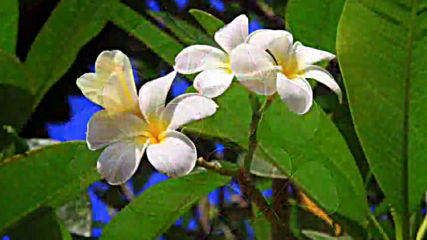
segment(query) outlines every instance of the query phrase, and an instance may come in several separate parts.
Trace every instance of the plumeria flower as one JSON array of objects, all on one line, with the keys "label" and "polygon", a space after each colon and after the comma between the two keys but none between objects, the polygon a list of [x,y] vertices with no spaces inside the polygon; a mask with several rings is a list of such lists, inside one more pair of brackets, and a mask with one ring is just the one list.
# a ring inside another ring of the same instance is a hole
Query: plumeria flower
[{"label": "plumeria flower", "polygon": [[176,58],[174,67],[176,71],[182,74],[191,74],[200,72],[193,81],[194,88],[200,93],[211,98],[221,95],[230,85],[234,76],[234,75],[231,69],[231,60],[230,55],[233,49],[242,44],[248,35],[248,18],[244,15],[240,15],[230,23],[226,25],[215,33],[214,39],[223,50],[218,48],[206,45],[193,45],[186,48],[179,53]]},{"label": "plumeria flower", "polygon": [[309,78],[314,79],[325,85],[337,94],[341,102],[342,94],[340,88],[333,78],[327,71],[320,67],[312,64],[320,61],[334,59],[335,55],[328,52],[304,46],[300,42],[293,43],[293,37],[289,32],[281,30],[258,30],[249,35],[245,42],[234,49],[232,53],[232,68],[238,80],[249,89],[259,94],[268,95],[272,95],[277,91],[283,101],[286,102],[290,110],[298,114],[303,114],[307,112],[312,105],[313,99],[313,93],[310,85],[306,79]]},{"label": "plumeria flower", "polygon": [[164,106],[167,94],[176,75],[174,71],[163,77],[147,82],[141,87],[138,98],[135,85],[130,62],[126,55],[119,51],[103,51],[96,61],[96,72],[85,74],[77,80],[77,84],[86,97],[105,108],[93,115],[88,124],[87,141],[89,149],[94,150],[107,146],[101,154],[98,161],[97,168],[103,177],[111,184],[120,184],[126,182],[135,172],[145,151],[149,162],[159,171],[174,177],[187,174],[194,168],[197,157],[196,147],[191,140],[177,129],[187,123],[213,115],[216,111],[217,104],[209,98],[196,94],[184,94],[177,97]]}]

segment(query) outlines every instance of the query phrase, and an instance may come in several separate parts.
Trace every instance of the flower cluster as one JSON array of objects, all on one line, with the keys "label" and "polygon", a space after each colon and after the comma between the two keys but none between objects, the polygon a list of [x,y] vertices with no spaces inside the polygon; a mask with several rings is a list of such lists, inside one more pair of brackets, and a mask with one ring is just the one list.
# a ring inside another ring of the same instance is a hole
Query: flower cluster
[{"label": "flower cluster", "polygon": [[293,43],[293,37],[289,32],[282,30],[258,30],[248,35],[248,18],[244,15],[240,15],[227,25],[215,33],[215,40],[224,51],[214,47],[203,45],[194,45],[186,48],[176,56],[175,70],[183,75],[202,71],[195,79],[194,86],[201,94],[211,97],[215,97],[221,94],[229,87],[234,76],[243,85],[255,93],[265,95],[272,95],[277,92],[281,98],[288,106],[290,110],[298,114],[305,114],[310,108],[313,101],[313,92],[306,78],[312,78],[327,86],[341,97],[340,88],[331,75],[325,70],[312,64],[320,61],[334,59],[335,55],[327,52],[304,46],[298,42]]},{"label": "flower cluster", "polygon": [[[259,30],[248,35],[248,17],[241,15],[215,33],[214,39],[222,49],[205,45],[195,45],[187,47],[176,56],[174,71],[164,76],[145,83],[137,93],[131,65],[127,56],[118,50],[102,52],[96,60],[95,73],[84,74],[77,81],[78,86],[86,97],[105,109],[94,115],[88,123],[87,141],[89,149],[94,150],[106,147],[100,156],[97,167],[102,176],[111,184],[120,184],[126,182],[135,172],[145,151],[150,163],[158,170],[171,176],[181,176],[187,174],[194,168],[197,157],[196,147],[191,140],[177,129],[191,121],[203,119],[214,114],[218,106],[212,99],[224,93],[234,78],[248,89],[258,94],[267,95],[279,94],[290,110],[298,114],[304,114],[310,109],[313,99],[312,90],[306,78],[315,79],[333,90],[341,98],[340,88],[328,72],[313,64],[320,61],[334,59],[334,54],[304,46],[298,42],[294,43],[291,33],[281,30]],[[193,84],[198,93],[180,95],[165,105],[167,94],[177,73],[185,74],[198,73]]]}]

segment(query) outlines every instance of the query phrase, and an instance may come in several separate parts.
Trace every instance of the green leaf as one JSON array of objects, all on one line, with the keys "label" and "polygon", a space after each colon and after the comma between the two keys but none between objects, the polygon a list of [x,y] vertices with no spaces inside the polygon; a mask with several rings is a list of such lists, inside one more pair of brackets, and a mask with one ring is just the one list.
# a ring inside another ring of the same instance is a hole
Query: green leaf
[{"label": "green leaf", "polygon": [[81,142],[67,142],[69,143],[56,144],[41,148],[22,155],[18,155],[12,158],[7,159],[0,164],[0,188],[2,191],[0,202],[0,206],[10,206],[3,209],[0,215],[0,232],[28,214],[41,206],[48,206],[55,207],[65,203],[67,199],[77,195],[89,185],[100,178],[95,167],[99,152],[89,151],[85,143]]},{"label": "green leaf", "polygon": [[111,14],[110,19],[113,23],[127,31],[132,35],[144,43],[155,53],[172,66],[174,65],[175,57],[183,48],[183,46],[173,38],[146,19],[135,11],[125,5],[118,2],[115,2],[112,7],[113,12]]},{"label": "green leaf", "polygon": [[348,93],[350,106],[356,129],[368,161],[377,180],[387,199],[399,215],[403,218],[404,232],[407,232],[408,217],[409,213],[414,211],[420,203],[422,195],[427,189],[425,145],[427,144],[427,129],[425,125],[427,120],[425,100],[427,95],[427,88],[425,81],[427,75],[426,68],[427,37],[425,33],[427,24],[426,2],[414,0],[399,1],[395,0],[387,1],[365,0],[361,1],[347,0],[343,12],[338,31],[337,42],[338,55]]},{"label": "green leaf", "polygon": [[50,208],[40,208],[27,216],[20,221],[17,226],[10,231],[5,234],[12,239],[23,239],[46,240],[71,240],[71,236],[66,229],[63,229],[60,221],[56,217],[54,211]]},{"label": "green leaf", "polygon": [[329,213],[337,213],[359,223],[363,221],[366,217],[367,205],[363,182],[353,158],[342,136],[323,111],[315,104],[307,114],[300,116],[288,111],[284,104],[280,100],[274,102],[264,115],[258,130],[258,140],[260,148],[269,156],[269,161],[287,175],[314,200]]},{"label": "green leaf", "polygon": [[[258,141],[259,147],[256,151],[284,174],[291,177],[293,181],[297,184],[314,200],[329,213],[336,213],[359,223],[366,219],[367,208],[366,195],[360,174],[353,158],[343,138],[337,129],[323,111],[315,104],[309,113],[302,116],[296,115],[288,110],[284,103],[276,99],[264,115],[258,130]],[[249,128],[251,116],[251,108],[246,89],[239,85],[235,84],[216,100],[219,106],[218,110],[215,115],[202,121],[189,125],[184,129],[200,135],[220,138],[237,143],[243,148],[247,150]]]},{"label": "green leaf", "polygon": [[335,51],[335,42],[338,24],[345,1],[346,0],[290,0],[287,9],[287,18],[290,29],[294,36],[295,40],[300,41],[304,44],[312,47],[325,50],[334,53]]},{"label": "green leaf", "polygon": [[163,233],[186,211],[201,197],[216,189],[217,187],[225,185],[232,178],[222,176],[210,171],[199,171],[180,178],[173,178],[155,185],[144,192],[137,198],[132,201],[128,206],[120,211],[105,228],[101,237],[102,240],[115,239],[155,239]]},{"label": "green leaf", "polygon": [[216,45],[215,41],[211,37],[207,36],[205,32],[185,21],[173,16],[166,12],[148,11],[148,14],[164,25],[173,32],[173,33],[179,40],[188,45],[200,44],[209,45]]},{"label": "green leaf", "polygon": [[0,2],[0,50],[11,54],[15,54],[15,49],[17,41],[18,30],[19,10],[19,0],[4,0]]},{"label": "green leaf", "polygon": [[100,32],[106,23],[109,11],[111,11],[110,6],[113,0],[98,0],[94,1],[78,0],[62,0],[57,6],[34,41],[28,54],[26,61],[26,65],[35,80],[30,86],[32,90],[36,93],[36,99],[35,104],[37,104],[42,97],[52,85],[61,78],[71,66],[76,58],[79,51],[85,44]]},{"label": "green leaf", "polygon": [[319,232],[310,230],[302,230],[302,232],[304,235],[310,239],[315,240],[352,240],[353,238],[349,236],[345,236],[339,237],[331,236],[324,233]]},{"label": "green leaf", "polygon": [[217,30],[218,30],[224,26],[224,24],[222,21],[211,14],[197,9],[190,9],[189,12],[199,23],[206,31],[208,34],[213,36]]},{"label": "green leaf", "polygon": [[217,112],[212,116],[203,120],[194,122],[185,126],[183,130],[188,131],[195,135],[202,135],[210,137],[217,137],[234,142],[245,148],[248,146],[248,135],[252,112],[252,109],[249,103],[247,90],[239,84],[232,84],[232,86],[221,96],[215,99],[219,107]]}]

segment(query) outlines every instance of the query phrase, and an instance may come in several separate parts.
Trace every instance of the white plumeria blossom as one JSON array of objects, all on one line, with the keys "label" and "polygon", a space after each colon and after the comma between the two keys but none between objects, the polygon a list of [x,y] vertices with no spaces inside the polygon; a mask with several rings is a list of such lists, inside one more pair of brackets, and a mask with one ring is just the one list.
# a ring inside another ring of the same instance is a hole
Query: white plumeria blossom
[{"label": "white plumeria blossom", "polygon": [[262,95],[272,95],[277,91],[281,98],[288,106],[290,110],[298,114],[304,114],[309,110],[313,102],[313,93],[311,87],[306,78],[314,79],[325,85],[337,94],[341,102],[342,94],[340,88],[331,75],[324,69],[313,64],[320,61],[334,59],[335,55],[328,52],[304,46],[300,42],[293,43],[293,37],[289,32],[282,30],[257,30],[249,35],[245,42],[234,49],[232,53],[232,70],[236,75],[237,79],[250,90]]},{"label": "white plumeria blossom", "polygon": [[213,115],[218,107],[216,103],[209,98],[196,94],[182,94],[165,106],[167,94],[176,75],[175,70],[167,75],[148,82],[141,87],[138,98],[130,62],[127,56],[119,51],[103,51],[96,61],[96,72],[85,74],[77,80],[77,84],[87,98],[104,107],[105,109],[94,114],[88,123],[87,140],[88,146],[92,151],[107,146],[98,159],[97,169],[109,183],[114,185],[126,182],[135,172],[145,151],[149,162],[159,171],[174,177],[187,174],[196,166],[197,152],[194,143],[181,132],[175,131],[181,126],[194,120],[198,120]]},{"label": "white plumeria blossom", "polygon": [[193,85],[196,90],[205,96],[212,98],[216,97],[224,93],[229,86],[230,86],[234,76],[231,66],[231,60],[230,55],[234,48],[243,43],[248,35],[248,18],[244,15],[240,15],[215,33],[214,39],[223,50],[207,45],[192,45],[182,50],[175,59],[175,65],[174,67],[177,72],[183,74],[191,74],[200,72],[194,80]]}]

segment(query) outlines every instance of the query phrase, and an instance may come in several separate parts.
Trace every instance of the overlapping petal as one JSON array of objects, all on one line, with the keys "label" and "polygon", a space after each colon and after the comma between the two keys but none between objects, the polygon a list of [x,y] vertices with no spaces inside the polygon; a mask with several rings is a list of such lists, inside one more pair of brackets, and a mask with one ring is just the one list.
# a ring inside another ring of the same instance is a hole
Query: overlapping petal
[{"label": "overlapping petal", "polygon": [[117,49],[112,51],[103,51],[98,57],[95,64],[95,73],[91,73],[85,74],[78,79],[77,80],[77,84],[78,86],[86,97],[95,103],[105,107],[103,100],[104,89],[110,78],[113,73],[119,75],[122,80],[125,80],[122,87],[127,89],[134,98],[136,95],[136,90],[132,73],[132,70],[130,62],[127,56]]},{"label": "overlapping petal", "polygon": [[101,175],[105,178],[107,182],[113,185],[121,184],[127,181],[134,174],[138,167],[142,156],[144,152],[147,145],[146,142],[142,142],[133,140],[126,141],[120,141],[112,144],[107,147],[101,154],[99,159],[97,163],[97,168]]},{"label": "overlapping petal", "polygon": [[299,42],[295,42],[294,46],[293,47],[295,53],[298,60],[299,61],[303,62],[306,66],[322,61],[329,61],[337,57],[333,54],[322,50],[314,49],[316,48],[307,47],[303,45]]},{"label": "overlapping petal", "polygon": [[104,107],[107,111],[112,112],[131,112],[138,115],[140,114],[138,103],[138,97],[136,93],[136,89],[133,77],[130,78],[127,74],[121,73],[112,73],[106,83],[103,89],[103,99]]},{"label": "overlapping petal", "polygon": [[339,86],[330,73],[324,69],[320,67],[312,65],[312,66],[307,67],[305,71],[305,78],[310,78],[314,79],[323,84],[329,88],[338,95],[340,101],[342,101],[342,94],[341,90]]},{"label": "overlapping petal", "polygon": [[278,73],[277,76],[277,90],[281,98],[288,106],[290,111],[294,112],[298,114],[305,114],[309,110],[312,105],[313,99],[313,92],[309,83],[303,78],[292,79],[288,79],[284,74]]},{"label": "overlapping petal", "polygon": [[242,14],[234,19],[233,21],[226,25],[215,33],[214,39],[226,52],[230,53],[235,47],[244,42],[248,34],[248,20],[247,16]]},{"label": "overlapping petal", "polygon": [[175,61],[175,65],[174,67],[176,71],[182,74],[190,74],[198,72],[205,70],[219,68],[227,68],[229,63],[229,58],[227,54],[221,50],[217,48],[205,45],[193,45],[188,47],[183,50],[176,56]]},{"label": "overlapping petal", "polygon": [[194,168],[197,158],[197,152],[196,148],[194,144],[188,137],[183,134],[179,132],[173,131],[167,131],[165,139],[161,143],[148,146],[147,151],[147,156],[150,163],[159,171],[165,173],[170,176],[174,177],[178,177],[187,174]]},{"label": "overlapping petal", "polygon": [[210,116],[214,114],[218,106],[214,101],[207,97],[193,93],[181,95],[172,100],[166,107],[162,115],[162,120],[169,123],[168,130],[174,130],[189,122],[202,119]]},{"label": "overlapping petal", "polygon": [[205,70],[198,74],[194,80],[193,84],[196,90],[201,94],[207,97],[213,98],[218,96],[224,93],[225,91],[230,85],[234,76],[234,75],[225,69],[218,68],[218,69]]},{"label": "overlapping petal", "polygon": [[147,121],[150,119],[150,115],[154,114],[158,115],[159,112],[164,108],[167,95],[168,92],[176,75],[176,71],[172,71],[172,72],[162,77],[155,79],[144,84],[141,88],[139,92],[139,102],[141,111]]},{"label": "overlapping petal", "polygon": [[256,46],[248,44],[241,44],[232,51],[232,71],[240,82],[251,90],[260,94],[269,95],[275,92],[276,73],[281,67],[276,65],[274,59],[264,50]]},{"label": "overlapping petal", "polygon": [[147,129],[147,124],[145,121],[131,113],[126,112],[120,113],[112,113],[102,110],[93,115],[88,124],[87,133],[87,142],[89,149],[95,150],[103,147],[112,143],[126,139],[135,137],[144,134],[145,129]]},{"label": "overlapping petal", "polygon": [[250,34],[246,40],[250,45],[254,45],[264,50],[268,50],[272,54],[279,65],[283,64],[286,60],[288,56],[292,49],[293,38],[291,33],[283,30],[271,30],[265,29],[267,30],[257,30]]}]

